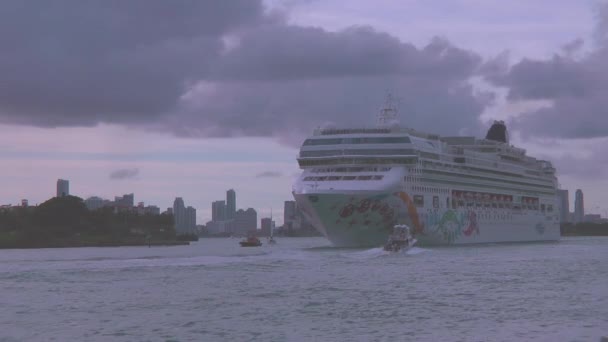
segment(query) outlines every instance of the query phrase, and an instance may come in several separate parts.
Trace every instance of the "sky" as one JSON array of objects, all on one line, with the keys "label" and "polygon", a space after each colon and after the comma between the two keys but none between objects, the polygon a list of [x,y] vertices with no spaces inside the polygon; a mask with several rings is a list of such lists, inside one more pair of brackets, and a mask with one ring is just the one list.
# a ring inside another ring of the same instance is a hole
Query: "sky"
[{"label": "sky", "polygon": [[571,207],[576,188],[584,190],[586,211],[608,215],[608,155],[603,151],[608,142],[608,7],[606,1],[576,0],[551,1],[409,0],[299,0],[163,1],[159,0],[103,1],[60,0],[56,1],[8,0],[0,2],[0,76],[0,174],[2,181],[0,204],[18,204],[22,198],[39,204],[53,196],[57,178],[69,179],[71,193],[84,198],[95,195],[107,198],[135,192],[135,200],[168,208],[177,196],[196,209],[199,225],[210,219],[211,201],[225,198],[228,188],[237,191],[237,208],[255,207],[260,218],[272,214],[281,225],[283,201],[292,199],[290,186],[299,172],[296,160],[299,145],[314,128],[331,123],[341,126],[371,124],[388,91],[397,97],[401,124],[438,134],[483,136],[492,119],[506,120],[513,144],[526,148],[531,155],[554,162],[561,186],[571,191]]}]

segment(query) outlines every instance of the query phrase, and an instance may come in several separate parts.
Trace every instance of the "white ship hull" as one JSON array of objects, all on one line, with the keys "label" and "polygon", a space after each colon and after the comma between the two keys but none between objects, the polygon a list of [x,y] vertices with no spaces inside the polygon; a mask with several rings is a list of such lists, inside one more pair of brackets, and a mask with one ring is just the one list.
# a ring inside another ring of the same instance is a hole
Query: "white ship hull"
[{"label": "white ship hull", "polygon": [[556,215],[546,215],[537,211],[523,210],[519,212],[503,209],[484,209],[415,207],[408,194],[401,190],[376,192],[372,191],[353,191],[346,193],[316,193],[294,194],[298,206],[314,227],[338,247],[356,247],[379,246],[385,243],[393,226],[397,224],[407,224],[412,228],[420,246],[476,244],[489,243],[547,241],[555,241],[560,239],[560,227]]},{"label": "white ship hull", "polygon": [[444,137],[400,127],[396,119],[396,110],[389,95],[386,105],[379,113],[377,128],[318,128],[302,145],[297,161],[303,172],[294,184],[293,191],[298,207],[313,226],[329,239],[335,246],[346,247],[381,246],[385,243],[393,227],[398,224],[407,224],[420,245],[452,245],[511,242],[554,241],[560,239],[559,214],[560,210],[556,198],[557,183],[556,171],[550,162],[528,156],[525,150],[509,145],[506,125],[501,121],[494,121],[484,140],[471,137]]}]

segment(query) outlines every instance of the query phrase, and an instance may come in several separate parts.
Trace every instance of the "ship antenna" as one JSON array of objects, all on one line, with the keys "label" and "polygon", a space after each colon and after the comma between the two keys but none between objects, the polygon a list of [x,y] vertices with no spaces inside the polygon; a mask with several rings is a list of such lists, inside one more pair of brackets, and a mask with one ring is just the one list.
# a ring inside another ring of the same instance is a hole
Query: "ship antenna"
[{"label": "ship antenna", "polygon": [[377,126],[380,127],[388,128],[394,125],[398,125],[399,121],[397,118],[397,111],[396,107],[394,103],[395,99],[391,93],[388,93],[386,99],[385,104],[378,114],[377,119]]}]

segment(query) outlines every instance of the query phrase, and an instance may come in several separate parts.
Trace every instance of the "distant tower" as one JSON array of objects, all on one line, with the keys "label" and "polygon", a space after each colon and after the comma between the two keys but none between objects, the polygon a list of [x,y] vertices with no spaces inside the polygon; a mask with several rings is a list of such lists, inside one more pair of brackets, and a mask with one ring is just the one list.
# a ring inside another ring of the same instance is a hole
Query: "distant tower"
[{"label": "distant tower", "polygon": [[216,201],[212,202],[212,221],[216,222],[219,221],[224,221],[226,218],[226,204],[224,200],[219,200],[221,201]]},{"label": "distant tower", "polygon": [[57,182],[57,193],[56,197],[62,197],[69,196],[69,182],[68,180],[58,179]]},{"label": "distant tower", "polygon": [[236,211],[236,195],[234,190],[232,189],[231,189],[226,192],[226,219],[230,220],[234,219]]},{"label": "distant tower", "polygon": [[185,230],[190,234],[195,234],[196,232],[196,209],[190,206],[188,206],[185,210],[185,217],[186,225],[185,223],[186,228]]},{"label": "distant tower", "polygon": [[175,228],[177,235],[187,233],[186,228],[186,210],[184,202],[181,197],[178,197],[174,200],[173,209]]},{"label": "distant tower", "polygon": [[296,202],[294,201],[285,201],[284,204],[284,216],[283,214],[284,228],[287,229],[293,229],[295,225],[296,215]]},{"label": "distant tower", "polygon": [[569,210],[570,212],[569,203],[569,192],[568,190],[558,189],[557,192],[558,197],[560,206],[560,223],[570,222],[569,221]]},{"label": "distant tower", "polygon": [[584,201],[583,194],[582,190],[578,189],[577,189],[575,193],[575,198],[574,219],[574,223],[580,223],[584,221]]}]

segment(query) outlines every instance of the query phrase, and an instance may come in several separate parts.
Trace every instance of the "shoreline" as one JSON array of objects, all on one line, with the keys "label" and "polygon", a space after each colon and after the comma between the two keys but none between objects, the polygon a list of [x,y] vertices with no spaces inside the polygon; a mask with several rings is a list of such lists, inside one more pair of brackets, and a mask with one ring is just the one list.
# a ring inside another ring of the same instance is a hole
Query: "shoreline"
[{"label": "shoreline", "polygon": [[191,245],[189,241],[152,241],[148,242],[144,241],[110,241],[106,242],[63,242],[41,243],[25,243],[5,244],[7,245],[0,244],[0,250],[5,249],[34,249],[57,248],[72,248],[95,247],[143,247],[150,246],[148,247],[168,246],[166,247],[175,246]]}]

